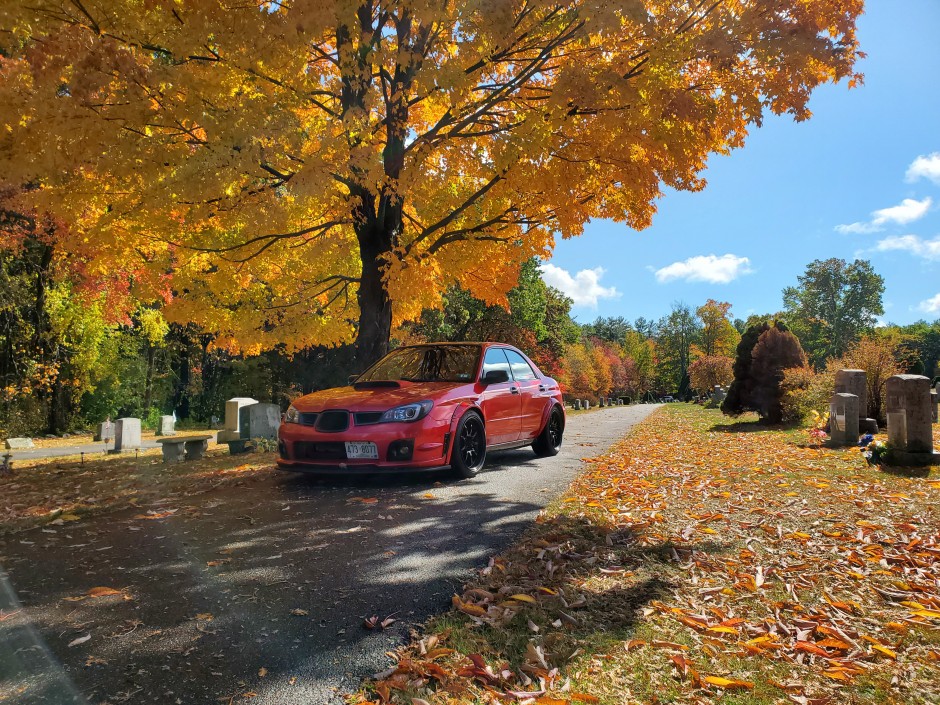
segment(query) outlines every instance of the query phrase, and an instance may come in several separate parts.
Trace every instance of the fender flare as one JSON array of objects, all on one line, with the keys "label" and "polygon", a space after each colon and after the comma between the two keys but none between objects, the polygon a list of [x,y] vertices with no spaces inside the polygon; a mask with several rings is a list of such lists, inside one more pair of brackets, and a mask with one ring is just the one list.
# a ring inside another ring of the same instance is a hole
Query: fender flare
[{"label": "fender flare", "polygon": [[562,430],[564,430],[566,423],[566,415],[563,407],[557,400],[553,400],[552,404],[546,406],[546,409],[544,410],[539,429],[539,435],[543,432],[547,424],[551,414],[556,408],[561,408],[562,422]]},{"label": "fender flare", "polygon": [[457,425],[465,413],[472,410],[478,413],[485,426],[485,418],[481,408],[477,404],[464,401],[457,404],[453,414],[451,420],[448,430],[445,436],[444,451],[443,455],[445,464],[450,464],[452,455],[453,441]]}]

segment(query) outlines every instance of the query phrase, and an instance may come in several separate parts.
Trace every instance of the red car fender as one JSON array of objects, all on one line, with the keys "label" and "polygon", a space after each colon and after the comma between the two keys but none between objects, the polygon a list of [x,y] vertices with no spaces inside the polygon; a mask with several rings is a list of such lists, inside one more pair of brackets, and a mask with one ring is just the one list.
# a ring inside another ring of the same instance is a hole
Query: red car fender
[{"label": "red car fender", "polygon": [[453,441],[457,425],[460,419],[467,411],[472,410],[476,411],[484,421],[485,425],[485,419],[482,411],[478,405],[465,401],[457,404],[451,419],[450,426],[446,435],[444,454],[445,463],[449,464],[451,461],[451,454],[453,445]]},{"label": "red car fender", "polygon": [[[557,400],[552,400],[552,403],[547,405],[543,412],[539,430],[540,435],[545,428],[551,414],[554,409],[560,405]],[[563,423],[566,419],[563,409],[562,408]]]}]

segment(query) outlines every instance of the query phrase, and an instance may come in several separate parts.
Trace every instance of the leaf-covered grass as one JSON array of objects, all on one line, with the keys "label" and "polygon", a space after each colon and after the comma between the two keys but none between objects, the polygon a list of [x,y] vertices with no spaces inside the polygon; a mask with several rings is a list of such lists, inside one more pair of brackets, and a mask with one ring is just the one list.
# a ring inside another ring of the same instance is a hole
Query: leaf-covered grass
[{"label": "leaf-covered grass", "polygon": [[15,475],[0,478],[0,534],[28,529],[38,525],[76,521],[85,516],[134,507],[145,509],[177,498],[207,491],[224,484],[249,480],[271,470],[275,460],[275,453],[253,453],[233,456],[223,447],[213,447],[202,460],[166,465],[162,463],[160,449],[141,451],[137,457],[128,454],[82,460],[80,456],[71,456],[14,462]]},{"label": "leaf-covered grass", "polygon": [[407,703],[687,703],[719,701],[730,704],[915,703],[940,702],[940,485],[935,471],[926,478],[868,468],[858,449],[834,450],[812,446],[804,432],[763,428],[752,419],[729,421],[718,412],[687,405],[667,405],[604,456],[587,460],[587,469],[524,537],[487,566],[454,602],[453,611],[428,623],[423,637],[399,653],[397,667],[355,699]]}]

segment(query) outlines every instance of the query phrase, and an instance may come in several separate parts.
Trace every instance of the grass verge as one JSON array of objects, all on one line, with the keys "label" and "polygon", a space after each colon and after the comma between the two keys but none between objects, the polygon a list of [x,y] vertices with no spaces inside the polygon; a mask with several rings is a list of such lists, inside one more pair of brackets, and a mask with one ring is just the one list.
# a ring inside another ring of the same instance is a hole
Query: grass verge
[{"label": "grass verge", "polygon": [[764,428],[750,420],[727,421],[719,412],[688,405],[667,405],[601,458],[586,459],[587,469],[514,546],[492,560],[453,602],[453,611],[431,621],[413,643],[399,651],[391,668],[351,698],[351,702],[423,703],[603,703],[607,704],[724,702],[729,704],[940,703],[940,484],[935,473],[918,478],[869,468],[857,449],[833,450],[813,446],[802,432]]}]

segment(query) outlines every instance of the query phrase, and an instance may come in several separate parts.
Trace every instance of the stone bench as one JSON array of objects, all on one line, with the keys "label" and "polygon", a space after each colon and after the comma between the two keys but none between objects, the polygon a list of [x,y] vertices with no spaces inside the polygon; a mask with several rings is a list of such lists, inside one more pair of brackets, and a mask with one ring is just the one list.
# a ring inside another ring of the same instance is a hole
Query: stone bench
[{"label": "stone bench", "polygon": [[162,447],[163,463],[179,462],[183,460],[197,460],[202,458],[208,446],[208,440],[213,437],[209,435],[201,435],[197,436],[181,436],[155,439]]}]

